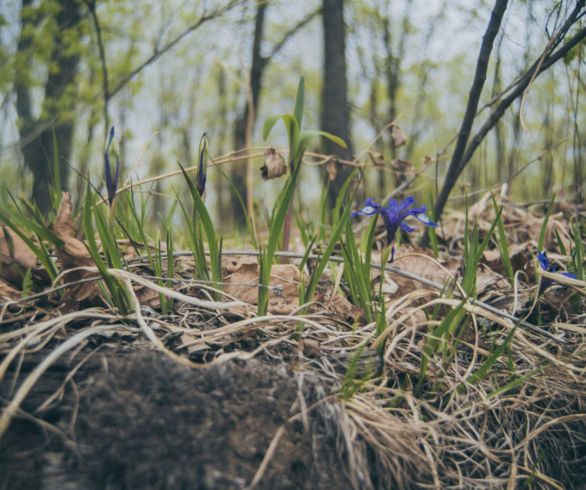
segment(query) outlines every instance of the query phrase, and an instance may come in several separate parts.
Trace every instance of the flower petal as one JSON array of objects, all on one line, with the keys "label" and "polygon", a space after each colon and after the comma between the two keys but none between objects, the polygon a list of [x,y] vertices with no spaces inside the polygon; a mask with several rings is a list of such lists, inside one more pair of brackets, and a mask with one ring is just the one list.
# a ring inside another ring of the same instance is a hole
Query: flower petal
[{"label": "flower petal", "polygon": [[381,206],[374,200],[374,197],[370,197],[365,200],[365,206],[369,206],[377,208]]},{"label": "flower petal", "polygon": [[550,265],[549,261],[545,252],[538,252],[537,258],[540,266],[542,270],[548,271]]},{"label": "flower petal", "polygon": [[397,213],[401,213],[407,209],[415,204],[415,198],[412,196],[407,196],[409,197],[404,198],[401,202],[397,207],[396,211]]},{"label": "flower petal", "polygon": [[438,225],[430,220],[425,214],[421,213],[418,213],[413,216],[421,222],[429,226],[437,227]]},{"label": "flower petal", "polygon": [[401,229],[405,230],[407,232],[411,232],[415,231],[415,228],[412,227],[404,222],[401,222],[400,225]]}]

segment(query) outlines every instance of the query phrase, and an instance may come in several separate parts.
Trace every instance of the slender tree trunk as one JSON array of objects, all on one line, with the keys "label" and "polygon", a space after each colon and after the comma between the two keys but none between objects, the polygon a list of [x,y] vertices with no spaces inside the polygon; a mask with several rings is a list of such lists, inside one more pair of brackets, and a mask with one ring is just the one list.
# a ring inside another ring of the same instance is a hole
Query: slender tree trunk
[{"label": "slender tree trunk", "polygon": [[583,64],[583,57],[581,49],[578,53],[578,64],[576,85],[575,98],[571,103],[573,118],[573,154],[574,158],[573,173],[573,188],[575,192],[575,203],[584,203],[584,169],[586,146],[586,138],[584,137],[583,128],[580,128],[578,122],[580,106],[581,73],[580,68]]},{"label": "slender tree trunk", "polygon": [[[308,23],[318,14],[319,10],[312,11],[285,33],[278,42],[274,44],[269,54],[264,57],[261,53],[261,45],[263,41],[264,22],[269,0],[257,0],[257,10],[255,22],[255,31],[253,40],[252,59],[247,97],[242,113],[236,122],[234,129],[234,148],[238,150],[248,146],[257,114],[264,71],[269,62],[283,47],[289,38]],[[250,212],[252,207],[252,197],[251,192],[253,177],[251,163],[247,160],[246,165],[241,162],[235,165],[231,172],[231,177],[234,184],[243,198]],[[240,203],[236,195],[231,192],[231,210],[233,217],[233,225],[243,229],[246,224]]]},{"label": "slender tree trunk", "polygon": [[[546,199],[550,196],[554,187],[554,181],[555,177],[554,172],[554,160],[553,153],[551,152],[542,158],[542,176],[541,180],[543,197]],[[554,119],[554,93],[552,90],[544,118],[543,126],[543,130],[545,134],[544,143],[545,148],[552,148],[554,141],[554,130],[555,126]]]},{"label": "slender tree trunk", "polygon": [[[412,0],[407,0],[405,7],[405,12],[401,24],[401,30],[396,50],[393,46],[393,37],[390,22],[390,13],[383,20],[383,38],[386,50],[386,68],[387,92],[389,99],[389,120],[394,122],[398,114],[398,104],[397,102],[398,92],[401,85],[401,62],[404,56],[405,47],[407,35],[409,28],[409,16],[412,3]],[[394,174],[394,184],[395,188],[400,187],[406,178],[404,174],[400,173]],[[390,138],[390,153],[392,161],[397,158],[397,150],[393,138]]]},{"label": "slender tree trunk", "polygon": [[[412,113],[413,115],[409,133],[404,153],[406,160],[411,160],[414,150],[416,147],[421,133],[424,103],[427,101],[427,84],[433,69],[428,63],[423,63],[419,71],[419,78],[417,91],[415,97],[415,107]],[[426,34],[423,46],[424,59],[428,59],[427,53],[430,42],[433,38],[437,28],[441,26],[447,11],[448,0],[444,0],[439,10],[439,15],[429,24],[429,28]]]},{"label": "slender tree trunk", "polygon": [[[495,145],[496,171],[496,179],[501,182],[506,181],[506,173],[505,168],[506,164],[505,141],[503,122],[499,121],[495,127],[495,137],[494,141]],[[501,36],[498,43],[497,52],[497,57],[494,70],[493,85],[491,98],[497,97],[495,96],[502,91],[501,74],[501,50],[502,42],[504,37]]]},{"label": "slender tree trunk", "polygon": [[[527,71],[523,74],[511,85],[493,111],[471,139],[469,137],[472,123],[475,117],[478,99],[486,73],[486,66],[490,52],[487,41],[494,41],[496,15],[501,8],[501,19],[507,2],[497,0],[490,23],[484,38],[477,67],[477,73],[475,77],[463,123],[445,181],[434,209],[434,216],[437,221],[440,217],[448,197],[459,176],[477,149],[488,133],[500,119],[512,103],[523,94],[538,76],[567,55],[574,47],[579,45],[586,37],[586,27],[581,27],[560,47],[570,29],[584,16],[584,8],[586,0],[578,0],[572,10],[563,22],[560,28],[554,32],[542,54],[531,66]],[[428,241],[424,238],[423,244]]]},{"label": "slender tree trunk", "polygon": [[[322,14],[324,33],[324,78],[322,96],[321,119],[321,129],[340,137],[349,145],[347,149],[342,148],[329,140],[324,139],[324,152],[345,159],[352,159],[352,154],[350,143],[350,118],[347,100],[347,89],[345,51],[345,29],[343,13],[344,0],[323,0],[323,9]],[[341,165],[336,176],[330,185],[329,204],[333,207],[343,185],[351,172],[351,167]]]},{"label": "slender tree trunk", "polygon": [[[226,142],[230,138],[228,129],[228,96],[226,86],[226,73],[223,67],[220,66],[217,73],[218,104],[216,140],[214,147],[216,155],[223,155],[226,147],[231,145]],[[233,192],[227,186],[223,177],[220,176],[215,182],[215,188],[217,199],[216,209],[217,215],[222,217],[221,221],[222,225],[228,227],[225,229],[231,229],[233,224],[232,221],[231,213],[225,213],[225,204],[230,199]]]},{"label": "slender tree trunk", "polygon": [[461,125],[453,155],[446,175],[444,184],[438,197],[434,209],[434,216],[437,221],[440,217],[449,195],[465,165],[464,157],[474,120],[476,115],[481,93],[485,82],[488,65],[494,42],[499,30],[509,0],[496,0],[487,29],[483,38],[476,67],[475,75],[469,95],[465,114]]},{"label": "slender tree trunk", "polygon": [[[15,84],[17,113],[21,124],[19,134],[24,162],[33,174],[33,199],[44,214],[51,208],[50,186],[54,185],[53,166],[53,155],[55,151],[58,156],[62,188],[66,186],[69,168],[66,162],[70,159],[74,126],[74,119],[63,115],[67,110],[71,110],[74,100],[70,92],[75,90],[74,79],[78,71],[79,55],[70,53],[70,47],[63,43],[62,36],[56,35],[55,44],[50,60],[51,69],[46,83],[41,115],[37,120],[33,116],[30,88],[24,80],[18,80]],[[60,0],[60,10],[56,16],[57,30],[60,33],[78,24],[81,19],[80,5],[77,1]],[[36,21],[22,15],[22,29],[18,44],[18,51],[24,54],[30,47],[31,38],[26,37],[26,26]],[[23,0],[22,7],[25,12],[32,4],[32,0]],[[63,107],[64,100],[69,101],[70,107]],[[55,138],[57,148],[52,144]]]},{"label": "slender tree trunk", "polygon": [[[258,0],[256,15],[252,54],[252,61],[250,73],[250,83],[244,107],[241,116],[237,119],[234,130],[234,146],[236,150],[247,147],[248,141],[252,132],[258,106],[259,97],[262,84],[262,78],[267,59],[262,57],[260,49],[263,38],[264,23],[268,0]],[[247,166],[251,163],[241,161],[234,165],[231,172],[231,179],[246,203],[250,202],[252,197],[248,194],[252,191],[247,184]],[[233,219],[233,225],[242,229],[247,225],[239,200],[234,193],[230,193],[231,199],[231,211]]]}]

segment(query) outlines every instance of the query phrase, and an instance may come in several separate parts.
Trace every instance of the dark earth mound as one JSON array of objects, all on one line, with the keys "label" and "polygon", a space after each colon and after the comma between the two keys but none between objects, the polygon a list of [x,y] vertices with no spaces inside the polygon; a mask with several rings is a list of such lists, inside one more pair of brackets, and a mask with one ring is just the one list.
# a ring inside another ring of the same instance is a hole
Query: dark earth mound
[{"label": "dark earth mound", "polygon": [[[290,371],[282,363],[274,366],[260,361],[227,361],[201,370],[183,366],[155,351],[117,352],[93,356],[67,385],[63,399],[33,417],[29,415],[47,395],[52,377],[62,382],[65,371],[55,366],[41,380],[44,392],[32,392],[0,443],[0,489],[164,489],[240,489],[250,484],[279,428],[284,426],[285,430],[257,488],[275,489],[300,488],[349,488],[363,485],[346,469],[347,445],[339,436],[336,398],[323,400],[329,393],[315,377]],[[301,411],[304,406],[307,415],[286,422]],[[2,404],[8,399],[4,382]],[[52,425],[38,423],[40,418]]]}]

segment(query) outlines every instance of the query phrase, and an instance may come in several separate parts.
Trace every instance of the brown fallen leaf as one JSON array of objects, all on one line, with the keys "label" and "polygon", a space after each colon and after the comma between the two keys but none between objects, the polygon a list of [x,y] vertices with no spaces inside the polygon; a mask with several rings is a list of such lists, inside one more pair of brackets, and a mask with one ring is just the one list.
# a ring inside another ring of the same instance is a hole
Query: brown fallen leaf
[{"label": "brown fallen leaf", "polygon": [[340,165],[338,160],[336,159],[330,159],[327,164],[326,169],[328,173],[328,175],[329,181],[333,181],[335,178],[337,174]]},{"label": "brown fallen leaf", "polygon": [[20,285],[22,281],[22,275],[29,269],[34,269],[38,266],[36,256],[32,251],[20,237],[6,226],[2,225],[0,228],[0,277],[10,282],[15,285]]},{"label": "brown fallen leaf", "polygon": [[69,192],[63,192],[61,201],[53,228],[54,233],[64,242],[64,246],[57,249],[57,254],[62,264],[63,270],[78,267],[94,266],[95,265],[87,247],[84,242],[74,237],[77,232],[75,225],[71,216],[71,198]]},{"label": "brown fallen leaf", "polygon": [[0,278],[0,300],[5,301],[15,301],[21,299],[21,292],[4,280]]},{"label": "brown fallen leaf", "polygon": [[319,357],[321,354],[321,349],[320,344],[317,340],[311,339],[305,339],[301,338],[299,342],[299,350],[304,356],[312,358]]},{"label": "brown fallen leaf", "polygon": [[150,288],[139,286],[134,289],[139,303],[143,306],[147,306],[153,309],[159,309],[161,306],[159,293]]},{"label": "brown fallen leaf", "polygon": [[499,249],[495,249],[491,250],[486,250],[483,252],[483,256],[486,261],[490,263],[499,261],[501,257],[501,253]]},{"label": "brown fallen leaf", "polygon": [[[442,285],[448,281],[449,277],[445,270],[437,264],[435,257],[427,250],[418,249],[406,244],[398,248],[394,261],[391,265],[405,271],[432,281]],[[425,289],[428,287],[418,281],[395,274],[387,272],[398,287],[396,292],[393,296],[401,296],[417,289]],[[449,271],[453,276],[457,270],[459,263],[455,261],[449,264],[443,263],[443,267]]]},{"label": "brown fallen leaf", "polygon": [[260,169],[263,180],[268,180],[277,178],[287,173],[287,164],[283,156],[274,148],[270,147],[264,151],[264,165]]},{"label": "brown fallen leaf", "polygon": [[[298,292],[300,277],[298,268],[291,264],[274,264],[271,273],[269,296],[268,312],[275,314],[290,314],[299,306],[298,297]],[[224,269],[231,274],[225,278],[226,285],[224,289],[226,293],[246,303],[257,304],[258,296],[259,266],[255,257],[243,257],[239,259],[230,259],[224,262]]]},{"label": "brown fallen leaf", "polygon": [[348,323],[353,323],[360,319],[364,316],[363,309],[353,304],[344,296],[340,294],[336,294],[332,300],[330,295],[325,293],[316,293],[314,296],[314,301],[324,305],[329,305],[336,315],[344,321]]},{"label": "brown fallen leaf", "polygon": [[[64,242],[64,246],[57,248],[57,255],[61,263],[62,271],[73,269],[80,267],[89,267],[96,266],[84,242],[74,237],[77,232],[75,225],[71,216],[71,195],[67,192],[63,192],[61,201],[53,228],[54,233]],[[74,309],[82,300],[96,301],[100,296],[100,291],[96,280],[84,283],[75,285],[70,288],[65,296],[65,304]],[[74,282],[83,279],[96,275],[96,273],[85,270],[74,270],[66,274],[67,280]]]},{"label": "brown fallen leaf", "polygon": [[392,127],[391,132],[391,136],[393,140],[393,144],[395,148],[398,148],[402,146],[406,143],[406,138],[400,127],[397,125],[393,124]]}]

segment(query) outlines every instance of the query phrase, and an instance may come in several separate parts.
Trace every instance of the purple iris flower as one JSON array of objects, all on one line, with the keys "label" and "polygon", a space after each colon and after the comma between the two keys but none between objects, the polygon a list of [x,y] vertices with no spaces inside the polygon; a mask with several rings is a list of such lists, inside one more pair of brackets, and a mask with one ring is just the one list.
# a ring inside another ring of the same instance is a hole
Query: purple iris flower
[{"label": "purple iris flower", "polygon": [[115,151],[116,163],[116,168],[115,177],[113,180],[110,166],[109,155],[109,151],[113,141],[115,131],[113,125],[109,133],[109,137],[104,155],[105,167],[105,174],[106,186],[108,197],[109,205],[111,208],[115,197],[118,185],[119,177],[119,166],[120,164],[117,150]]},{"label": "purple iris flower", "polygon": [[[415,205],[415,197],[409,196],[399,202],[390,198],[388,206],[382,206],[375,202],[373,197],[366,199],[364,207],[359,211],[351,214],[351,216],[364,215],[373,215],[379,212],[383,219],[387,233],[387,245],[389,245],[394,241],[396,233],[399,227],[407,232],[411,232],[416,229],[412,227],[403,221],[411,215],[421,222],[427,225],[436,227],[438,225],[432,222],[424,213],[427,211],[427,207],[423,205],[416,207],[411,207]],[[393,245],[389,262],[394,261],[394,254],[395,250]]]},{"label": "purple iris flower", "polygon": [[[546,252],[538,252],[537,258],[540,266],[542,270],[549,272],[557,272],[558,268],[556,264],[551,264],[547,257]],[[549,278],[542,278],[542,287],[543,289],[551,284],[553,280]],[[577,276],[574,274],[566,272],[561,272],[561,274],[572,279],[576,279]]]}]

